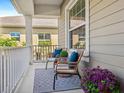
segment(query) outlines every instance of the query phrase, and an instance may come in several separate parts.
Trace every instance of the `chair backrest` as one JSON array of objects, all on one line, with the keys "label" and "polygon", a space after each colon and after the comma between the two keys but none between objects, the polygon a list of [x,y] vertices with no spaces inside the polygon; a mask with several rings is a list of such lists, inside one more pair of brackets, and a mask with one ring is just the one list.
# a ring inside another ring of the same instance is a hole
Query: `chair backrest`
[{"label": "chair backrest", "polygon": [[77,64],[74,69],[77,71],[78,71],[78,65],[80,62],[83,55],[84,51],[81,51],[81,52],[77,61]]},{"label": "chair backrest", "polygon": [[79,55],[78,61],[77,61],[79,65],[79,61],[80,62],[83,55],[84,51],[81,51],[81,53]]},{"label": "chair backrest", "polygon": [[77,65],[76,65],[75,69],[78,73],[78,65],[81,61],[82,56],[83,58],[84,51],[83,49],[80,53],[79,57],[77,61]]}]

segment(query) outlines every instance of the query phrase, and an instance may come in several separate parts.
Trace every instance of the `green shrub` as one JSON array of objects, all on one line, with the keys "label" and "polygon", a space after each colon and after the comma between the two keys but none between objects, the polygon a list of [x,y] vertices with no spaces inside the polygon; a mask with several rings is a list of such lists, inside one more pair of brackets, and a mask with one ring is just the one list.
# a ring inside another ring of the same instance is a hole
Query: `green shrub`
[{"label": "green shrub", "polygon": [[26,46],[26,42],[22,42],[21,46],[22,44],[22,46]]},{"label": "green shrub", "polygon": [[51,41],[39,41],[38,44],[41,45],[51,45]]},{"label": "green shrub", "polygon": [[5,47],[16,47],[17,45],[17,40],[16,42],[15,38],[10,38],[12,39],[8,38],[5,38],[7,39],[0,38],[0,46]]}]

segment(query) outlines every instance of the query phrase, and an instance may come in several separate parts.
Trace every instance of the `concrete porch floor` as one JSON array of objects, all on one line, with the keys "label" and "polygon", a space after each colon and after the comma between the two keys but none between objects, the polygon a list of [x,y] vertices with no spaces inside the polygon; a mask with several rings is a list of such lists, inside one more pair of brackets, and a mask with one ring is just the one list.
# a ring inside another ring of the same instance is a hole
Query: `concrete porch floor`
[{"label": "concrete porch floor", "polygon": [[[24,75],[22,80],[20,80],[20,82],[17,87],[14,93],[33,93],[33,89],[34,79],[34,70],[37,68],[44,68],[45,70],[45,63],[35,63],[32,65],[30,65],[28,70],[26,74]],[[56,92],[52,92],[55,93],[84,93],[82,89],[77,89],[75,90],[66,91]],[[51,62],[49,65],[48,63],[48,68],[51,68],[53,66]]]}]

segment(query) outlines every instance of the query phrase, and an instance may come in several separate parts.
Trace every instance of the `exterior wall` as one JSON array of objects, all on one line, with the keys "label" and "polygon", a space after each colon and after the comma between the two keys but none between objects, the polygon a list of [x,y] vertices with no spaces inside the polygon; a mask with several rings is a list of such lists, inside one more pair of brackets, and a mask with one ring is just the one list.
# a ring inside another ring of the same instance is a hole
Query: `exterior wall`
[{"label": "exterior wall", "polygon": [[[38,45],[38,33],[50,33],[51,35],[52,46],[53,45],[58,45],[58,29],[56,28],[33,28],[33,45]],[[20,32],[21,33],[20,36],[20,42],[26,42],[25,32],[25,28],[23,27],[0,27],[0,34],[2,38],[11,38],[10,34],[9,36],[10,32]]]},{"label": "exterior wall", "polygon": [[0,34],[0,37],[3,38],[10,38],[12,37],[8,34]]},{"label": "exterior wall", "polygon": [[[0,33],[7,34],[11,32],[19,32],[23,34],[25,34],[25,30],[26,32],[25,27],[0,27]],[[38,27],[40,28],[36,27],[38,28],[33,28],[33,34],[37,34],[42,32],[43,33],[49,33],[54,34],[58,34],[58,29],[56,28],[44,28],[40,27],[42,28]]]},{"label": "exterior wall", "polygon": [[38,45],[38,35],[37,34],[33,34],[33,45]]},{"label": "exterior wall", "polygon": [[0,34],[9,34],[11,32],[20,32],[21,34],[25,34],[25,28],[21,27],[0,27]]},{"label": "exterior wall", "polygon": [[20,37],[20,42],[25,42],[26,38],[24,34],[21,34]]},{"label": "exterior wall", "polygon": [[65,0],[61,7],[61,12],[60,10],[61,14],[59,20],[58,26],[59,24],[58,28],[59,27],[58,40],[58,42],[61,47],[65,47],[65,41],[66,43],[65,38],[65,8],[69,1],[70,0]]},{"label": "exterior wall", "polygon": [[106,68],[110,70],[120,78],[121,81],[122,79],[122,87],[124,83],[124,1],[122,0],[90,0],[90,48],[91,62],[93,67],[100,66],[103,68]]},{"label": "exterior wall", "polygon": [[53,35],[52,33],[51,38],[52,45],[58,45],[58,35],[54,34]]}]

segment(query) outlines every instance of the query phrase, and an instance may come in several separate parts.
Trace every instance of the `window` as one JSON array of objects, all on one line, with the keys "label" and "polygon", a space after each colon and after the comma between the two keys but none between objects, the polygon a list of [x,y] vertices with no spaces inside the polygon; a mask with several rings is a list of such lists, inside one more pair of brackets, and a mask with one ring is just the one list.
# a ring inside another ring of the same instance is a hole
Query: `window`
[{"label": "window", "polygon": [[50,34],[45,34],[45,38],[46,40],[50,40],[51,38],[50,39]]},{"label": "window", "polygon": [[51,37],[49,33],[42,33],[38,34],[38,39],[41,41],[46,41],[51,39]]},{"label": "window", "polygon": [[79,25],[85,21],[85,0],[78,0],[76,4],[71,8],[73,9],[70,9],[69,14],[69,27],[70,29],[78,25]]},{"label": "window", "polygon": [[20,41],[20,32],[12,32],[10,33],[11,37],[12,38],[17,39],[15,40]]},{"label": "window", "polygon": [[85,27],[81,27],[79,28],[74,30],[70,32],[71,36],[71,41],[70,39],[71,44],[71,48],[84,48],[85,46]]},{"label": "window", "polygon": [[85,23],[85,0],[78,0],[75,4],[69,11],[69,30],[70,36],[69,34],[70,38],[70,41],[69,41],[71,45],[70,47],[73,48],[84,48],[85,46],[85,35],[86,37],[85,32],[86,28]]},{"label": "window", "polygon": [[44,34],[38,34],[38,39],[40,40],[44,40]]},{"label": "window", "polygon": [[39,38],[38,44],[41,45],[51,45],[51,35],[48,33],[41,33],[39,34],[38,35],[38,40]]},{"label": "window", "polygon": [[[65,23],[66,40],[64,40],[68,43],[64,44],[69,48],[73,47],[73,45],[75,45],[77,40],[82,41],[84,42],[84,47],[86,50],[89,56],[90,38],[89,39],[90,35],[90,12],[89,14],[90,10],[89,12],[90,8],[90,0],[70,0],[70,1],[67,6],[65,10],[65,21],[66,25]],[[77,39],[75,33],[80,27],[84,28],[82,30],[82,34],[78,34],[77,32]],[[75,37],[76,39],[73,38]]]}]

